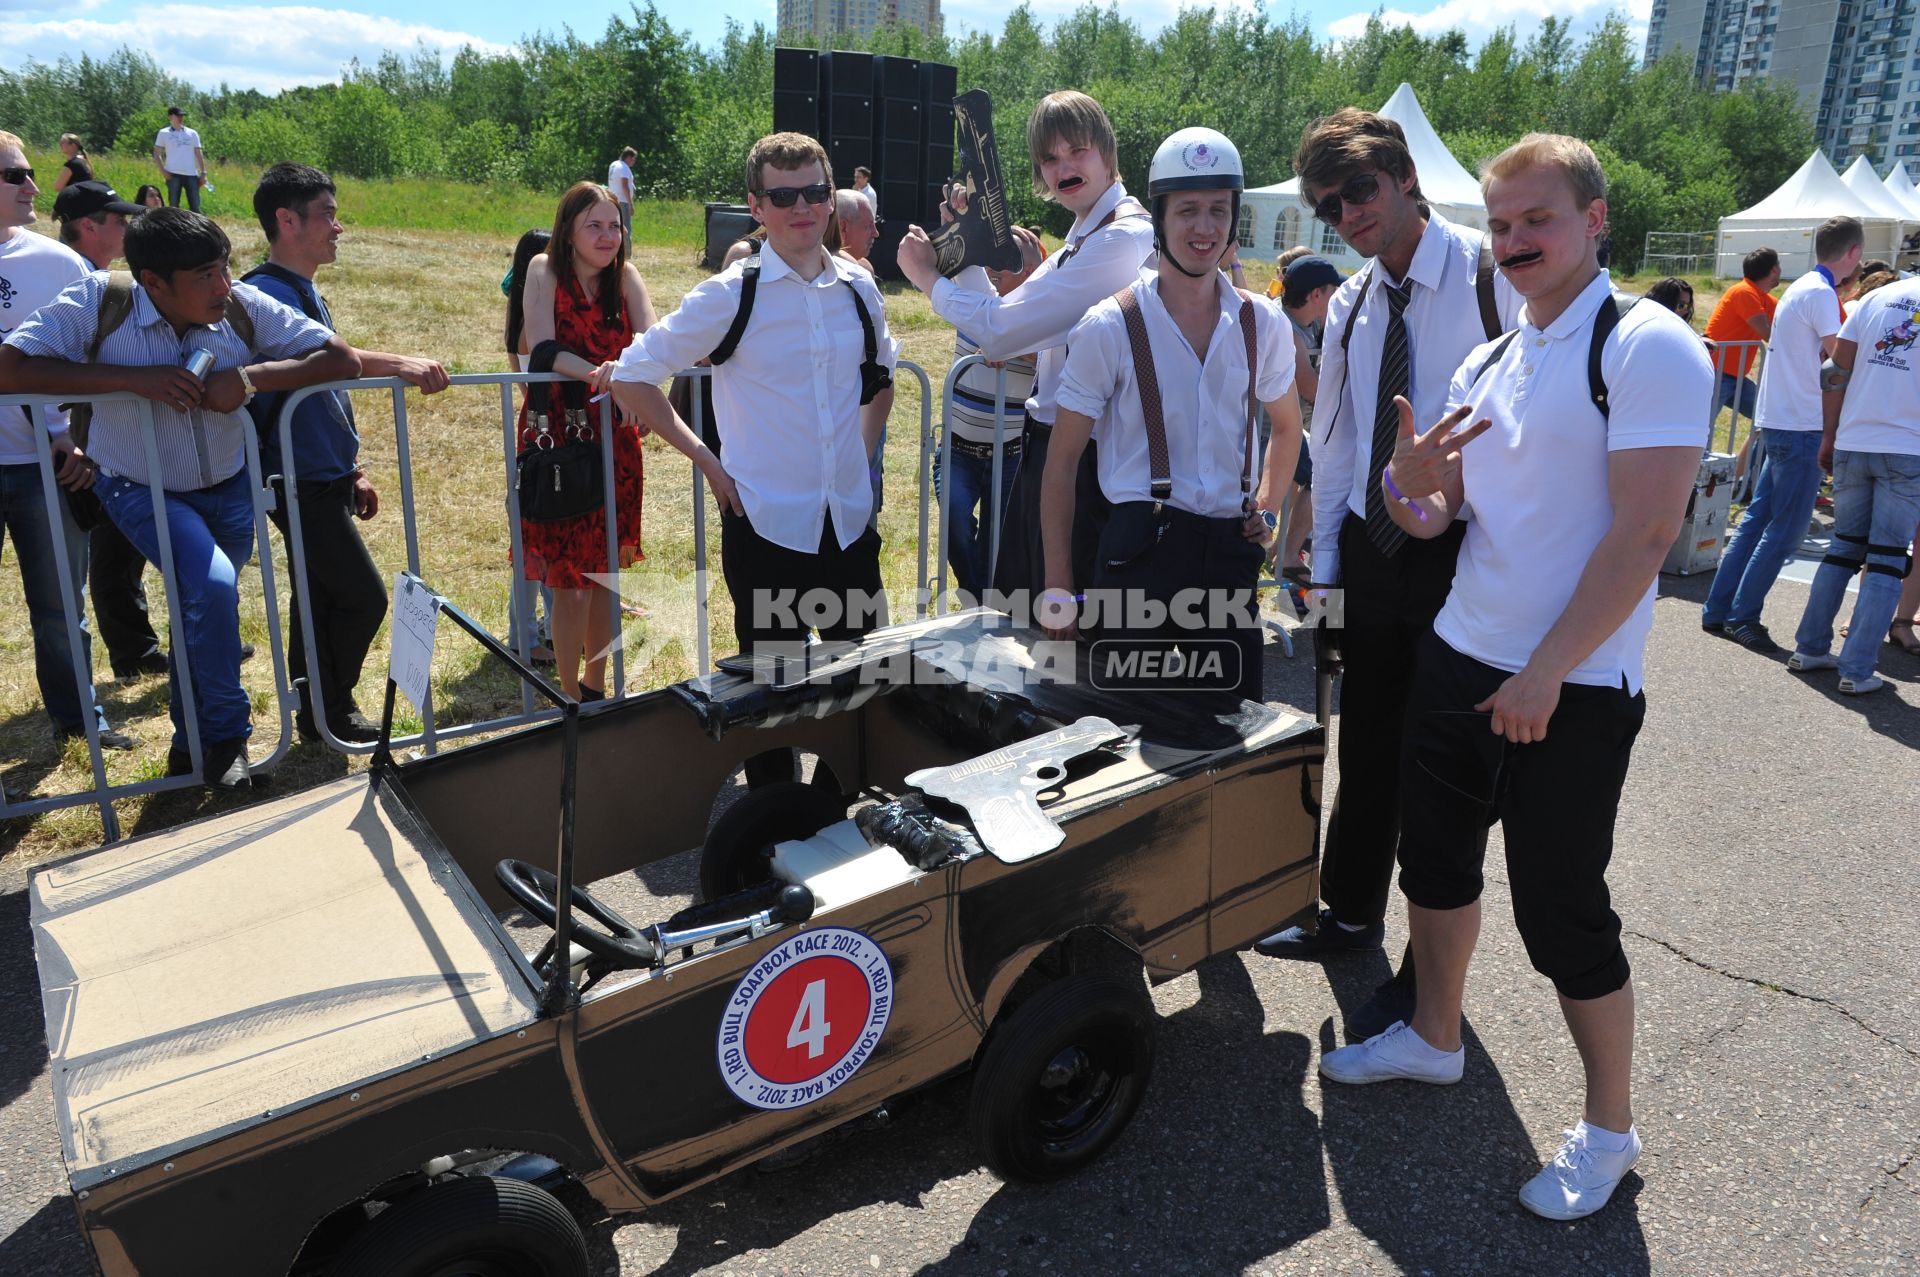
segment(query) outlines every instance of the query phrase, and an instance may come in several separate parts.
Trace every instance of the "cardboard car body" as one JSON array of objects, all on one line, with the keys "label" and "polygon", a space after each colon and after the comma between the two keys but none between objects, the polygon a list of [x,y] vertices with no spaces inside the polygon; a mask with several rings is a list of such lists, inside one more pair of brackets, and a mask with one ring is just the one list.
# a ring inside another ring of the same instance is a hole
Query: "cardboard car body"
[{"label": "cardboard car body", "polygon": [[[877,631],[826,682],[779,688],[726,672],[625,699],[578,719],[572,849],[574,881],[590,883],[702,846],[717,795],[750,756],[792,746],[817,756],[816,779],[855,803],[905,794],[907,774],[984,755],[1014,737],[1099,714],[1129,729],[1128,743],[1076,761],[1044,806],[1065,840],[1014,864],[976,845],[925,870],[908,865],[843,886],[808,918],[620,972],[559,1001],[496,914],[511,903],[494,877],[502,858],[552,864],[563,813],[563,725],[547,722],[465,748],[397,764],[45,866],[33,874],[30,903],[47,1018],[55,1104],[77,1210],[100,1271],[109,1274],[279,1273],[309,1267],[357,1209],[445,1156],[475,1149],[550,1158],[610,1213],[645,1209],[973,1064],[1024,975],[1080,945],[1120,954],[1154,979],[1170,978],[1299,914],[1313,903],[1324,728],[1310,719],[1246,702],[1223,714],[1194,715],[1180,697],[1112,696],[1086,686],[1020,687],[1044,636],[972,612]],[[750,1003],[774,999],[778,968],[836,943],[849,952],[833,1020],[853,1004],[861,1031],[785,1006],[756,1028]],[[752,1032],[773,1045],[745,1067],[737,1050]]]}]

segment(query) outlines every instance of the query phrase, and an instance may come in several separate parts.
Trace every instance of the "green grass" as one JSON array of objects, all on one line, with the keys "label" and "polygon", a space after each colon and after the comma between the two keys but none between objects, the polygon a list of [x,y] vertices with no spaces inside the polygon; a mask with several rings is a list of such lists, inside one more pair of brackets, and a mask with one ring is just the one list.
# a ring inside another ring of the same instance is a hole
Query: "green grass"
[{"label": "green grass", "polygon": [[[516,238],[528,228],[551,226],[558,195],[516,186],[478,186],[437,179],[413,178],[369,180],[336,177],[341,221],[351,227],[447,231]],[[662,247],[692,246],[700,240],[703,223],[703,207],[695,201],[642,200],[636,205],[634,221],[635,245]],[[202,211],[218,220],[254,221],[251,199],[261,168],[228,163],[209,166],[214,191],[203,194]],[[142,183],[164,187],[164,180],[150,158],[113,154],[89,156],[97,177],[110,183],[125,198],[132,199]],[[28,157],[38,174],[44,198],[36,203],[48,218],[53,204],[52,182],[64,159],[57,150],[29,150]]]}]

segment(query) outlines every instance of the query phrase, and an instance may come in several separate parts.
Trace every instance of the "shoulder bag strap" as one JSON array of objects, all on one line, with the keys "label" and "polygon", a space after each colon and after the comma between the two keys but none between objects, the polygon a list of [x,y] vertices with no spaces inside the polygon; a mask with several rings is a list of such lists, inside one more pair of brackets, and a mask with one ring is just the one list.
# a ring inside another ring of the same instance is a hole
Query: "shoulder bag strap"
[{"label": "shoulder bag strap", "polygon": [[1114,295],[1120,307],[1127,331],[1135,368],[1136,379],[1147,434],[1152,498],[1157,502],[1169,501],[1172,490],[1171,472],[1161,397],[1148,333],[1134,288],[1130,286]]},{"label": "shoulder bag strap", "polygon": [[709,357],[709,363],[716,368],[730,359],[743,336],[753,309],[760,266],[757,255],[743,265],[741,290],[738,306],[733,320],[722,340]]},{"label": "shoulder bag strap", "polygon": [[[130,272],[112,271],[98,305],[96,330],[86,349],[85,363],[96,362],[105,339],[125,323],[132,311],[134,279]],[[88,444],[93,406],[91,401],[72,404],[69,410],[69,437],[84,453]]]},{"label": "shoulder bag strap", "polygon": [[1239,320],[1245,345],[1248,368],[1246,431],[1243,470],[1241,481],[1243,515],[1253,513],[1252,477],[1257,451],[1257,423],[1259,404],[1257,389],[1259,364],[1257,342],[1256,311],[1251,294],[1244,289],[1236,289],[1241,298]]},{"label": "shoulder bag strap", "polygon": [[1588,355],[1588,379],[1590,399],[1604,419],[1610,416],[1609,396],[1602,366],[1603,349],[1606,341],[1627,311],[1643,299],[1636,296],[1623,296],[1616,292],[1609,295],[1601,304],[1595,318]]},{"label": "shoulder bag strap", "polygon": [[1349,356],[1349,347],[1357,317],[1366,301],[1373,277],[1372,264],[1363,269],[1361,286],[1348,313],[1340,334],[1339,343],[1343,358],[1341,385],[1335,398],[1326,434],[1329,439],[1338,423],[1340,406],[1345,396],[1350,377],[1351,366]]}]

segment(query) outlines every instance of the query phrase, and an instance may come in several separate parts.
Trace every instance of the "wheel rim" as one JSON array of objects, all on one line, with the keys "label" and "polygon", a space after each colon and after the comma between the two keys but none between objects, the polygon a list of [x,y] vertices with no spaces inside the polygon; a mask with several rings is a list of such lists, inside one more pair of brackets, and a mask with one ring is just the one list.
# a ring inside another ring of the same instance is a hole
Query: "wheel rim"
[{"label": "wheel rim", "polygon": [[1063,1047],[1042,1069],[1035,1085],[1032,1113],[1040,1143],[1052,1155],[1069,1155],[1102,1137],[1120,1106],[1131,1074],[1131,1047],[1112,1033],[1096,1035]]}]

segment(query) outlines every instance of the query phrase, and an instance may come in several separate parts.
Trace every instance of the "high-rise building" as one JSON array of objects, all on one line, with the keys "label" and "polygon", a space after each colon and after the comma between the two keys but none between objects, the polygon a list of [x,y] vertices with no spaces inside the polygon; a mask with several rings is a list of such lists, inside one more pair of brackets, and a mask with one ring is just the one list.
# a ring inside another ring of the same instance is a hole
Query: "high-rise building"
[{"label": "high-rise building", "polygon": [[779,31],[785,36],[830,37],[843,34],[864,34],[880,26],[895,25],[912,26],[931,36],[941,30],[940,0],[778,0]]},{"label": "high-rise building", "polygon": [[1653,0],[1646,49],[1647,64],[1674,52],[1691,59],[1695,79],[1710,90],[1732,90],[1748,79],[1764,76],[1789,85],[1814,120],[1818,144],[1839,169],[1862,153],[1882,172],[1894,161],[1920,156],[1920,43],[1913,39],[1920,0]]}]

